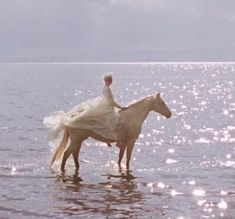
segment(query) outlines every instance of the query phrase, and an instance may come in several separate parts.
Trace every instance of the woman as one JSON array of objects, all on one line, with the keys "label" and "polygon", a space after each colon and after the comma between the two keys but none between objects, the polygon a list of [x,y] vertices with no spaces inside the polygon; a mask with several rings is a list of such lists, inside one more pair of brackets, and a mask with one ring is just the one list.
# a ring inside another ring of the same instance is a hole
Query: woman
[{"label": "woman", "polygon": [[[103,79],[104,83],[103,92],[103,96],[93,99],[74,107],[69,113],[69,116],[65,119],[64,124],[69,127],[78,128],[88,129],[102,136],[102,137],[115,139],[118,141],[120,141],[122,135],[121,133],[120,120],[119,122],[120,117],[117,108],[123,110],[128,108],[126,107],[122,107],[114,100],[112,92],[110,86],[112,83],[112,78],[111,74],[106,74]],[[109,147],[111,147],[111,143],[107,143]],[[119,146],[119,142],[117,145]]]},{"label": "woman", "polygon": [[[122,107],[117,103],[116,102],[113,97],[112,90],[111,92],[110,86],[112,83],[112,78],[111,74],[108,74],[104,76],[104,83],[103,94],[106,99],[109,103],[110,106],[112,107],[116,107],[123,110],[127,109],[127,107]],[[119,141],[121,141],[121,137],[122,135],[121,131],[121,127],[119,123],[117,130],[116,129],[117,133],[116,138],[118,142],[117,145],[118,146],[120,145]],[[111,146],[111,144],[109,143],[107,143],[110,148]]]},{"label": "woman", "polygon": [[118,104],[115,101],[113,97],[112,90],[111,92],[110,86],[112,83],[112,78],[111,74],[106,74],[104,77],[104,83],[103,94],[106,99],[111,107],[116,107],[120,109],[126,109],[126,107],[122,107]]}]

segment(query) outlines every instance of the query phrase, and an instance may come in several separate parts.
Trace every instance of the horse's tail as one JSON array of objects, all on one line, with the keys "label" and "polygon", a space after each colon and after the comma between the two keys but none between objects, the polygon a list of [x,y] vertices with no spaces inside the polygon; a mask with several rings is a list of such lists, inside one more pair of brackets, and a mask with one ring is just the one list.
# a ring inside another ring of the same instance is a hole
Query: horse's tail
[{"label": "horse's tail", "polygon": [[50,165],[51,166],[53,165],[54,161],[60,158],[67,144],[69,137],[68,127],[65,126],[64,129],[64,133],[63,138],[60,143],[56,148],[53,154],[53,156],[51,160]]}]

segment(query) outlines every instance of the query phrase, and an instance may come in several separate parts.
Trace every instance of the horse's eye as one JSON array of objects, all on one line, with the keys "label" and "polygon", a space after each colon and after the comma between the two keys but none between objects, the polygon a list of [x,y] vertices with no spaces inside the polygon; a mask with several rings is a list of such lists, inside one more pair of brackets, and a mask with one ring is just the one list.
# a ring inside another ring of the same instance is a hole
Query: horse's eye
[{"label": "horse's eye", "polygon": [[165,104],[162,100],[162,104],[165,105]]}]

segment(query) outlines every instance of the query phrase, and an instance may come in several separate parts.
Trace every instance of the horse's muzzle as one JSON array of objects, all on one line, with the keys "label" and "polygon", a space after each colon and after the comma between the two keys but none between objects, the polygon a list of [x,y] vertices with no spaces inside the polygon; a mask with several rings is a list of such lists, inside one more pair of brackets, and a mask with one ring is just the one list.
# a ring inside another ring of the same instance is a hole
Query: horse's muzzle
[{"label": "horse's muzzle", "polygon": [[166,118],[170,118],[172,115],[171,111],[170,113],[166,115]]}]

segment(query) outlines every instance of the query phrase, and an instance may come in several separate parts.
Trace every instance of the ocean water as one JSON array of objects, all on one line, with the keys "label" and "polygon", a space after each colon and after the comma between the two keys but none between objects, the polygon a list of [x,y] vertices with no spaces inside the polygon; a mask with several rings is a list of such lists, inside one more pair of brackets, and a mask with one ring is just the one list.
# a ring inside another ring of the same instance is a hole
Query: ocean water
[{"label": "ocean water", "polygon": [[[235,218],[235,63],[179,63],[91,64],[84,64],[0,64],[0,214],[0,218],[128,218],[175,218],[179,219],[196,218]],[[52,149],[48,144],[47,137],[47,131],[42,123],[43,118],[58,110],[69,110],[72,106],[102,94],[102,75],[107,72],[112,72],[114,80],[112,87],[115,98],[121,105],[126,105],[131,101],[160,91],[163,98],[173,113],[171,119],[165,119],[157,113],[151,113],[143,125],[142,133],[135,145],[131,162],[131,172],[126,172],[125,167],[121,170],[117,167],[118,149],[114,144],[111,149],[104,144],[93,140],[87,140],[83,145],[80,156],[80,171],[75,173],[72,159],[68,162],[65,173],[60,172],[58,162],[53,169],[48,168]]]}]

